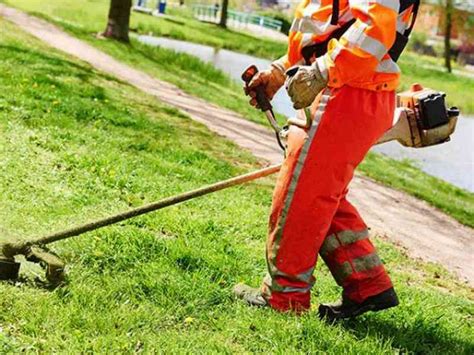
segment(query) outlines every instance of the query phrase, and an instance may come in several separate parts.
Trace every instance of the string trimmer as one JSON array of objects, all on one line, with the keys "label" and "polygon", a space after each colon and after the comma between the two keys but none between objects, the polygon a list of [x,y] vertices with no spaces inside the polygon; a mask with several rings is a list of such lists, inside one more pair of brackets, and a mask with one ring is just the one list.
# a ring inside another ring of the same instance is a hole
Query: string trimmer
[{"label": "string trimmer", "polygon": [[54,283],[62,281],[64,274],[64,263],[55,255],[45,249],[46,245],[57,241],[62,240],[76,236],[138,216],[148,213],[204,195],[261,178],[278,172],[281,166],[279,165],[275,165],[242,175],[197,189],[164,199],[118,214],[45,236],[41,238],[22,241],[8,242],[0,245],[0,280],[14,279],[18,277],[20,264],[13,259],[18,255],[24,255],[28,261],[40,263],[46,268],[46,276],[48,280]]},{"label": "string trimmer", "polygon": [[[279,171],[282,165],[275,165],[174,196],[121,213],[35,239],[7,242],[0,244],[0,280],[17,279],[21,264],[14,258],[22,254],[28,261],[39,263],[46,269],[46,278],[55,285],[63,280],[65,264],[57,256],[46,249],[46,245],[61,240],[81,235],[88,232],[189,200],[195,198],[271,175]],[[376,144],[394,140],[408,147],[423,147],[448,141],[455,128],[459,112],[455,107],[447,110],[444,101],[444,94],[428,89],[423,89],[419,86],[413,86],[411,91],[405,92],[398,95],[398,107],[395,114],[394,125]],[[287,127],[280,127],[272,111],[272,107],[260,88],[257,88],[257,100],[260,108],[265,114],[277,136],[280,146],[284,147],[283,141],[286,135]],[[289,119],[287,123],[307,129],[311,123],[311,115],[308,110],[303,110],[302,114],[303,118]],[[257,71],[256,66],[250,66],[241,77],[248,84]]]}]

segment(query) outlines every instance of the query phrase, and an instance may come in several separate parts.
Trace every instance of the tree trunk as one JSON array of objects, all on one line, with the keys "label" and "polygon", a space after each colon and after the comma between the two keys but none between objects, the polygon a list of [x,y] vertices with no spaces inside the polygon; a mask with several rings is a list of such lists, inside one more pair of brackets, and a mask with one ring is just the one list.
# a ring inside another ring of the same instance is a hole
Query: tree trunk
[{"label": "tree trunk", "polygon": [[444,43],[444,47],[445,67],[450,74],[452,70],[451,63],[451,42],[452,24],[453,2],[453,0],[446,0],[445,13],[445,20]]},{"label": "tree trunk", "polygon": [[227,28],[227,18],[228,4],[229,0],[222,0],[221,14],[219,26],[223,28]]},{"label": "tree trunk", "polygon": [[111,0],[109,12],[108,17],[108,22],[105,30],[102,35],[106,37],[129,43],[129,29],[130,15],[132,3],[132,0]]}]

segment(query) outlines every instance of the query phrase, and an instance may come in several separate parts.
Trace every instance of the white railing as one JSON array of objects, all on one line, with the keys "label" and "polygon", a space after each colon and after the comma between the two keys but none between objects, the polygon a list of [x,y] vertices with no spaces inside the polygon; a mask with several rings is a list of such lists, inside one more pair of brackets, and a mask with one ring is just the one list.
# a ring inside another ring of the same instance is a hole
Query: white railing
[{"label": "white railing", "polygon": [[[277,20],[269,17],[243,12],[228,10],[227,17],[230,26],[237,27],[245,27],[249,25],[255,25],[274,30],[280,32],[283,24],[282,21]],[[202,5],[196,4],[192,6],[194,17],[201,21],[213,22],[215,23],[219,22],[220,16],[220,6],[210,5]]]}]

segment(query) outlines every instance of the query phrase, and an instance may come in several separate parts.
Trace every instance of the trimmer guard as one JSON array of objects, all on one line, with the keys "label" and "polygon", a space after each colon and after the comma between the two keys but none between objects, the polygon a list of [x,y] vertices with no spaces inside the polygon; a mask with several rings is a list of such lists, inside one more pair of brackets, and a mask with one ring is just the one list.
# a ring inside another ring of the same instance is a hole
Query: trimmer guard
[{"label": "trimmer guard", "polygon": [[65,266],[64,262],[55,255],[45,249],[38,246],[31,246],[28,251],[26,255],[26,259],[31,262],[39,263],[46,271],[46,278],[51,284],[56,285],[62,283],[65,279]]},{"label": "trimmer guard", "polygon": [[21,264],[17,262],[13,259],[0,258],[0,280],[12,280],[18,278],[20,266]]}]

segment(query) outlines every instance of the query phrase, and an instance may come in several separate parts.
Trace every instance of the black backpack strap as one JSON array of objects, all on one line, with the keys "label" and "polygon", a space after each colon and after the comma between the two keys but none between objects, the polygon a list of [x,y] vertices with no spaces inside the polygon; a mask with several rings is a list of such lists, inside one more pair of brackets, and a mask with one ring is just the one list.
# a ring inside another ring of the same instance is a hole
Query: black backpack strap
[{"label": "black backpack strap", "polygon": [[[415,23],[419,8],[420,4],[420,0],[410,0],[406,1],[401,1],[399,12],[400,13],[407,9],[412,5],[414,6],[413,11],[413,15],[411,23],[409,27],[404,34],[405,36],[409,36],[412,31],[413,27]],[[339,0],[333,0],[332,9],[331,21],[329,22],[333,25],[337,25],[339,18]]]},{"label": "black backpack strap", "polygon": [[404,35],[408,37],[411,33],[415,24],[419,8],[420,4],[420,0],[415,0],[413,4],[413,14],[410,26],[405,30]]},{"label": "black backpack strap", "polygon": [[332,32],[329,38],[322,42],[318,43],[302,48],[301,52],[303,57],[305,60],[306,64],[310,64],[312,56],[319,57],[323,55],[327,52],[328,43],[332,38],[338,39],[355,23],[355,19],[353,19],[348,22],[339,28]]},{"label": "black backpack strap", "polygon": [[[388,52],[391,58],[396,62],[406,46],[408,42],[408,38],[412,31],[416,20],[420,4],[420,0],[401,0],[399,14],[413,5],[413,15],[409,27],[405,30],[403,34],[397,31],[396,35],[396,39],[393,45]],[[302,54],[307,64],[308,64],[313,56],[319,57],[325,54],[327,50],[327,45],[330,39],[334,38],[339,39],[344,33],[355,21],[355,19],[353,19],[332,33],[330,37],[324,42],[305,47],[302,50]],[[339,0],[333,0],[333,6],[331,19],[330,23],[337,26],[339,18]]]},{"label": "black backpack strap", "polygon": [[413,29],[416,19],[418,11],[420,4],[420,0],[412,0],[408,1],[401,1],[400,12],[402,12],[408,8],[413,5],[413,8],[411,22],[408,28],[402,33],[396,32],[396,38],[394,43],[388,52],[393,61],[397,61],[405,48],[408,42],[409,36]]},{"label": "black backpack strap", "polygon": [[330,20],[331,25],[336,25],[338,24],[339,16],[339,0],[333,0],[332,9],[331,22]]}]

